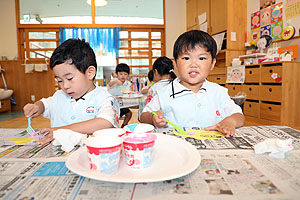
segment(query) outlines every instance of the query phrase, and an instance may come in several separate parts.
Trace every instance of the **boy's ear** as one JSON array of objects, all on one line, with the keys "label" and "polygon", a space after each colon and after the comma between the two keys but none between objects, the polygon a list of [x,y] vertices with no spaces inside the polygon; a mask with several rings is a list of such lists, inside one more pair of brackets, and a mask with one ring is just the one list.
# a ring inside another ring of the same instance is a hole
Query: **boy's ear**
[{"label": "boy's ear", "polygon": [[216,59],[214,57],[214,59],[211,66],[210,70],[211,72],[214,68],[216,63]]},{"label": "boy's ear", "polygon": [[96,68],[93,66],[89,66],[87,70],[86,71],[86,75],[88,76],[89,80],[93,80],[94,76],[95,78],[96,72]]}]

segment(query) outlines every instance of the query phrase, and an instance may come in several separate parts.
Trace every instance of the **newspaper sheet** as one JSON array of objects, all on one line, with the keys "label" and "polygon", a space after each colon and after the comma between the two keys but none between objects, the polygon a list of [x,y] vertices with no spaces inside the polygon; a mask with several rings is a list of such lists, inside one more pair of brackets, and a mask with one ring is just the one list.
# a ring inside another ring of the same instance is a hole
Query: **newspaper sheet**
[{"label": "newspaper sheet", "polygon": [[[197,149],[209,149],[213,150],[220,149],[242,149],[246,150],[253,149],[253,145],[263,141],[268,138],[273,138],[286,139],[293,138],[293,145],[294,149],[300,149],[300,131],[287,126],[250,126],[248,127],[243,127],[236,129],[236,134],[232,137],[219,139],[209,140],[197,140],[193,138],[183,137],[182,138],[196,146]],[[173,133],[173,129],[158,129],[155,131],[162,133],[170,135],[174,135]],[[197,127],[182,128],[186,130],[190,128],[197,129],[202,129]]]},{"label": "newspaper sheet", "polygon": [[58,199],[90,199],[105,200],[109,199],[114,200],[130,200],[134,186],[134,184],[111,183],[94,180],[83,177],[73,173],[67,169],[64,162],[51,162],[43,163],[33,162],[1,161],[1,167],[0,172],[1,178],[0,199],[49,199],[53,200]]},{"label": "newspaper sheet", "polygon": [[280,160],[274,160],[267,156],[263,155],[257,155],[243,151],[244,153],[232,149],[230,153],[226,152],[222,152],[216,153],[212,151],[207,151],[199,151],[201,155],[201,163],[199,168],[189,175],[177,179],[154,183],[136,184],[133,200],[160,199],[168,200],[183,199],[216,199],[220,200],[225,199],[236,199],[240,200],[247,199],[259,199],[263,200],[272,199],[299,199],[300,191],[300,152],[293,152],[286,159]]}]

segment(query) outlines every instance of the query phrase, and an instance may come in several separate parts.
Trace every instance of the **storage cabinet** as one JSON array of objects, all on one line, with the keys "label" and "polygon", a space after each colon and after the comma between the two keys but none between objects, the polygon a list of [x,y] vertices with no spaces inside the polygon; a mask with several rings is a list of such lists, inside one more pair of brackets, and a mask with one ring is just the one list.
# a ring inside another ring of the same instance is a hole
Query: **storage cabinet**
[{"label": "storage cabinet", "polygon": [[226,84],[230,95],[232,96],[240,91],[246,92],[247,96],[244,106],[244,113],[246,120],[266,125],[285,125],[293,127],[300,127],[300,105],[299,101],[300,97],[300,63],[296,62],[276,62],[272,63],[265,63],[253,65],[246,65],[245,74],[245,80],[244,84]]},{"label": "storage cabinet", "polygon": [[8,99],[0,100],[0,112],[4,112],[9,111],[10,113],[11,109],[11,105],[10,98],[6,98]]}]

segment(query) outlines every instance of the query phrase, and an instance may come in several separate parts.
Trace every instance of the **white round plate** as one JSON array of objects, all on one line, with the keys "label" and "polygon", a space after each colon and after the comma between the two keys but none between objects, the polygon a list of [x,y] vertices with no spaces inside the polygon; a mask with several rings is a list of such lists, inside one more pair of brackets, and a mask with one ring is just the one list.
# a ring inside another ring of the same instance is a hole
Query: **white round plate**
[{"label": "white round plate", "polygon": [[115,96],[118,98],[120,98],[123,99],[121,98],[126,99],[133,99],[143,97],[143,95],[141,94],[137,95],[139,96],[133,97],[119,96]]},{"label": "white round plate", "polygon": [[125,160],[121,158],[119,168],[117,172],[110,175],[91,170],[89,164],[88,155],[85,145],[73,153],[67,158],[66,165],[68,169],[77,174],[90,178],[103,181],[127,183],[150,182],[154,182],[173,179],[186,175],[197,169],[200,164],[201,160],[199,152],[193,145],[186,141],[176,137],[162,134],[157,134],[157,138],[155,142],[152,164],[150,167],[143,169],[133,169],[126,165]]}]

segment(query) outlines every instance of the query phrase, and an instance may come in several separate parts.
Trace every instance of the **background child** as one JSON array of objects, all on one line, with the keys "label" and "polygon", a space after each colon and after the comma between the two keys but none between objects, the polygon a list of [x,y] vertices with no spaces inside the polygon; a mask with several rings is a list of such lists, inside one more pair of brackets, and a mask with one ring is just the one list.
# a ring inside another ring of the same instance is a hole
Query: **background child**
[{"label": "background child", "polygon": [[153,81],[154,77],[153,70],[151,70],[148,72],[148,76],[149,84],[143,88],[142,88],[141,92],[142,94],[146,94],[150,91],[149,90],[154,83]]},{"label": "background child", "polygon": [[55,92],[53,96],[47,98],[43,98],[33,104],[28,104],[23,107],[25,117],[33,118],[43,114],[43,117],[50,118],[51,122],[51,128],[47,128],[41,129],[40,133],[50,132],[44,138],[39,141],[40,145],[53,140],[53,131],[60,129],[68,129],[85,134],[91,134],[95,131],[101,129],[114,127],[118,127],[119,104],[113,96],[100,87],[95,86],[93,82],[96,74],[97,65],[94,52],[90,46],[84,40],[70,39],[64,42],[58,47],[54,51],[50,59],[50,67],[53,71],[56,79],[61,89]]},{"label": "background child", "polygon": [[[109,93],[110,93],[115,96],[122,96],[123,94],[123,90],[126,92],[130,92],[131,90],[131,82],[126,79],[128,78],[130,71],[130,69],[128,65],[124,63],[121,63],[116,66],[116,71],[115,69],[116,75],[118,80],[114,80],[110,81],[107,88]],[[132,113],[129,108],[121,108],[120,111],[120,116],[121,118],[124,114],[125,116],[125,118],[121,126],[122,128],[127,125],[130,120],[132,116]]]},{"label": "background child", "polygon": [[[210,82],[206,80],[209,73],[214,67],[217,47],[214,39],[210,35],[205,32],[197,30],[193,30],[184,33],[178,37],[174,45],[173,54],[180,78],[175,79],[166,87],[159,89],[151,102],[146,105],[141,116],[141,122],[153,124],[157,127],[165,127],[167,124],[163,117],[182,127],[206,127],[205,130],[217,130],[224,133],[226,137],[231,136],[235,133],[235,128],[242,126],[244,122],[244,117],[241,108],[230,99],[227,89],[215,83]],[[157,111],[158,117],[152,114],[151,111]]]},{"label": "background child", "polygon": [[164,57],[160,57],[154,61],[152,69],[153,69],[154,79],[155,84],[151,87],[150,92],[153,95],[155,95],[158,89],[163,87],[167,85],[173,80],[177,77],[176,76],[174,72],[174,68],[172,60],[167,57],[163,56]]}]

